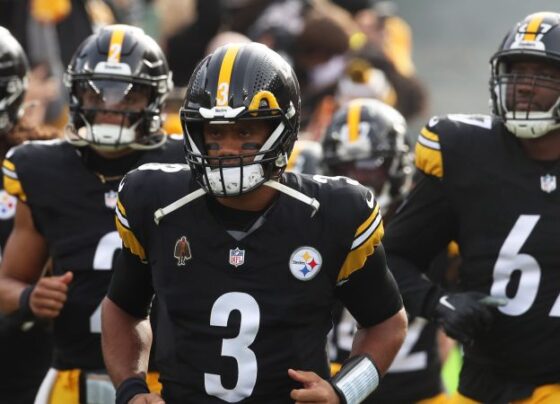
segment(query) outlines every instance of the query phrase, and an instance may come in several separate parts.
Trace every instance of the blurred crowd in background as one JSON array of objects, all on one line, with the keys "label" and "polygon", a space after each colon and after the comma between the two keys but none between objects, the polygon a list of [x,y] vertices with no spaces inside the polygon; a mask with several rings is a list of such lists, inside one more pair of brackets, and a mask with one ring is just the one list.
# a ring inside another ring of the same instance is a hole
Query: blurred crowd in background
[{"label": "blurred crowd in background", "polygon": [[330,122],[334,111],[346,101],[358,97],[375,98],[395,107],[409,121],[425,117],[427,98],[426,90],[416,76],[412,53],[412,36],[410,26],[399,16],[396,4],[386,1],[362,0],[80,0],[0,0],[0,24],[10,30],[26,50],[32,69],[25,104],[25,117],[31,125],[44,124],[62,129],[67,121],[67,96],[63,82],[64,72],[75,49],[91,33],[108,24],[123,23],[138,26],[157,40],[166,53],[173,75],[175,87],[167,102],[166,129],[168,133],[180,133],[181,129],[177,113],[190,75],[199,61],[215,48],[228,42],[259,41],[278,51],[292,64],[298,76],[302,90],[302,131],[300,138],[318,140]]}]

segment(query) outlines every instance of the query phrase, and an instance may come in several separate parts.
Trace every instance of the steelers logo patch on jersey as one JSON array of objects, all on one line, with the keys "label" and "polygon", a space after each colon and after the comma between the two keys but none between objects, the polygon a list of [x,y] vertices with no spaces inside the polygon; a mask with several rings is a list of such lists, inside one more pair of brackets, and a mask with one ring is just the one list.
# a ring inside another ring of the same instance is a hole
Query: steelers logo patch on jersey
[{"label": "steelers logo patch on jersey", "polygon": [[15,214],[16,207],[16,203],[17,199],[9,194],[4,190],[0,190],[0,220],[7,220],[13,218]]},{"label": "steelers logo patch on jersey", "polygon": [[322,258],[320,253],[314,248],[307,246],[303,246],[295,250],[290,257],[289,265],[291,273],[299,280],[304,281],[310,280],[316,276],[320,270],[322,265]]}]

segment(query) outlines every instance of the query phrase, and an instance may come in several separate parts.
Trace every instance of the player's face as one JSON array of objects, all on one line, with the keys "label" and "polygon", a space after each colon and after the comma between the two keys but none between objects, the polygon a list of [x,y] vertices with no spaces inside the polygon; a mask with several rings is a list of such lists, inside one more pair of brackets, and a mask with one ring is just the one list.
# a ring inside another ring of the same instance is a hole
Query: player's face
[{"label": "player's face", "polygon": [[507,95],[507,106],[509,110],[533,112],[538,111],[548,111],[557,101],[560,94],[560,67],[549,63],[534,61],[518,61],[511,64],[509,73],[514,75],[514,81],[508,86]]},{"label": "player's face", "polygon": [[[253,159],[254,154],[258,152],[261,148],[270,134],[272,129],[270,123],[262,120],[245,120],[230,124],[215,124],[205,123],[203,127],[204,140],[207,153],[210,157],[245,156],[243,159],[244,164],[250,163]],[[239,158],[228,160],[222,160],[222,165],[239,165]],[[217,164],[217,162],[210,161],[210,164]]]},{"label": "player's face", "polygon": [[[88,109],[100,110],[95,114],[94,124],[109,124],[122,125],[126,127],[131,126],[131,114],[140,112],[148,106],[149,98],[147,92],[142,89],[133,89],[125,93],[117,91],[113,93],[107,91],[103,93],[97,92],[92,89],[85,90],[82,96],[82,107],[87,110]],[[130,114],[121,114],[126,111]]]}]

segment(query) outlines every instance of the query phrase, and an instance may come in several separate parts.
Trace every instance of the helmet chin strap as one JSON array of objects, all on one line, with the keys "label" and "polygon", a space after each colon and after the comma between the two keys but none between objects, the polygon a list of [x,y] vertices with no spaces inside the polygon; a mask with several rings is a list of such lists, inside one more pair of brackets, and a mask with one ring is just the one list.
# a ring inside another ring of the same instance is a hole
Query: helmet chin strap
[{"label": "helmet chin strap", "polygon": [[[177,210],[191,202],[206,194],[206,190],[203,188],[199,188],[166,206],[158,209],[154,213],[154,222],[158,225],[163,218],[169,214]],[[302,202],[308,205],[312,208],[311,217],[313,217],[320,207],[320,203],[315,198],[311,198],[306,195],[275,180],[268,180],[263,185],[274,189]]]}]

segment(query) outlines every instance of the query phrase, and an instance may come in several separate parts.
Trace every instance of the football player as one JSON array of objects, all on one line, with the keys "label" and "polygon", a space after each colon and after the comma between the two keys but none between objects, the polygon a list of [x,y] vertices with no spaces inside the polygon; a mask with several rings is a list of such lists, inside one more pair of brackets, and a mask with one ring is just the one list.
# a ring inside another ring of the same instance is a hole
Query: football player
[{"label": "football player", "polygon": [[[514,403],[560,402],[560,351],[555,347],[560,330],[560,257],[558,249],[560,214],[560,191],[557,187],[557,177],[560,173],[560,13],[541,12],[527,16],[507,34],[491,60],[492,73],[490,85],[493,116],[453,115],[432,118],[419,136],[416,147],[416,162],[421,178],[388,227],[386,242],[390,266],[404,295],[416,294],[406,307],[415,309],[415,314],[441,323],[448,335],[464,343],[464,361],[455,403]],[[462,265],[459,271],[459,292],[452,293],[421,276],[436,253],[444,248],[450,240],[457,240],[461,250]]]},{"label": "football player", "polygon": [[[388,223],[406,192],[410,189],[413,169],[413,161],[406,138],[407,125],[403,116],[391,106],[374,99],[358,98],[351,101],[337,111],[323,138],[324,160],[329,175],[344,176],[355,179],[373,190],[381,207],[384,223]],[[437,325],[420,318],[413,318],[410,322],[406,340],[384,378],[380,387],[366,402],[410,403],[414,402],[433,403],[445,400],[440,376],[441,364],[438,351],[437,336]],[[335,311],[333,332],[329,335],[329,351],[334,372],[347,357],[351,349],[352,338],[356,328],[354,319],[346,310],[339,306]]]},{"label": "football player", "polygon": [[[71,123],[66,132],[66,139],[30,142],[10,150],[3,166],[5,189],[18,199],[14,228],[6,246],[0,271],[0,307],[4,313],[19,312],[30,318],[54,319],[54,360],[37,396],[38,403],[114,402],[114,390],[104,371],[100,337],[100,303],[107,290],[112,273],[114,253],[122,247],[113,219],[118,184],[127,171],[146,162],[170,162],[185,161],[181,141],[164,135],[161,130],[161,107],[172,85],[171,75],[163,53],[155,41],[138,28],[115,24],[105,28],[85,40],[77,50],[67,70],[66,83],[69,89]],[[52,257],[54,277],[39,277],[48,256]]]},{"label": "football player", "polygon": [[[405,337],[406,319],[399,294],[385,262],[381,238],[383,233],[379,206],[368,189],[349,179],[283,173],[298,133],[300,114],[300,90],[294,71],[281,56],[260,43],[225,45],[204,59],[195,70],[189,83],[181,115],[184,131],[188,165],[148,164],[128,174],[122,182],[117,207],[117,225],[124,244],[103,308],[102,332],[105,363],[117,389],[117,402],[160,402],[160,396],[149,394],[143,379],[151,334],[146,318],[153,293],[159,298],[156,363],[161,373],[163,399],[167,402],[233,402],[284,403],[290,401],[313,403],[359,403],[375,389]],[[350,358],[338,375],[331,379],[325,349],[334,298],[342,301],[360,324]]]},{"label": "football player", "polygon": [[[27,322],[17,314],[6,316],[0,314],[0,393],[3,401],[11,403],[31,403],[49,366],[52,352],[52,334],[46,322]],[[27,88],[29,72],[27,58],[21,46],[8,30],[0,26],[0,159],[4,158],[8,148],[30,139],[46,139],[61,136],[56,130],[30,126],[24,116],[24,100]],[[16,203],[16,199],[9,195],[0,185],[0,245],[2,252],[13,225]]]}]

